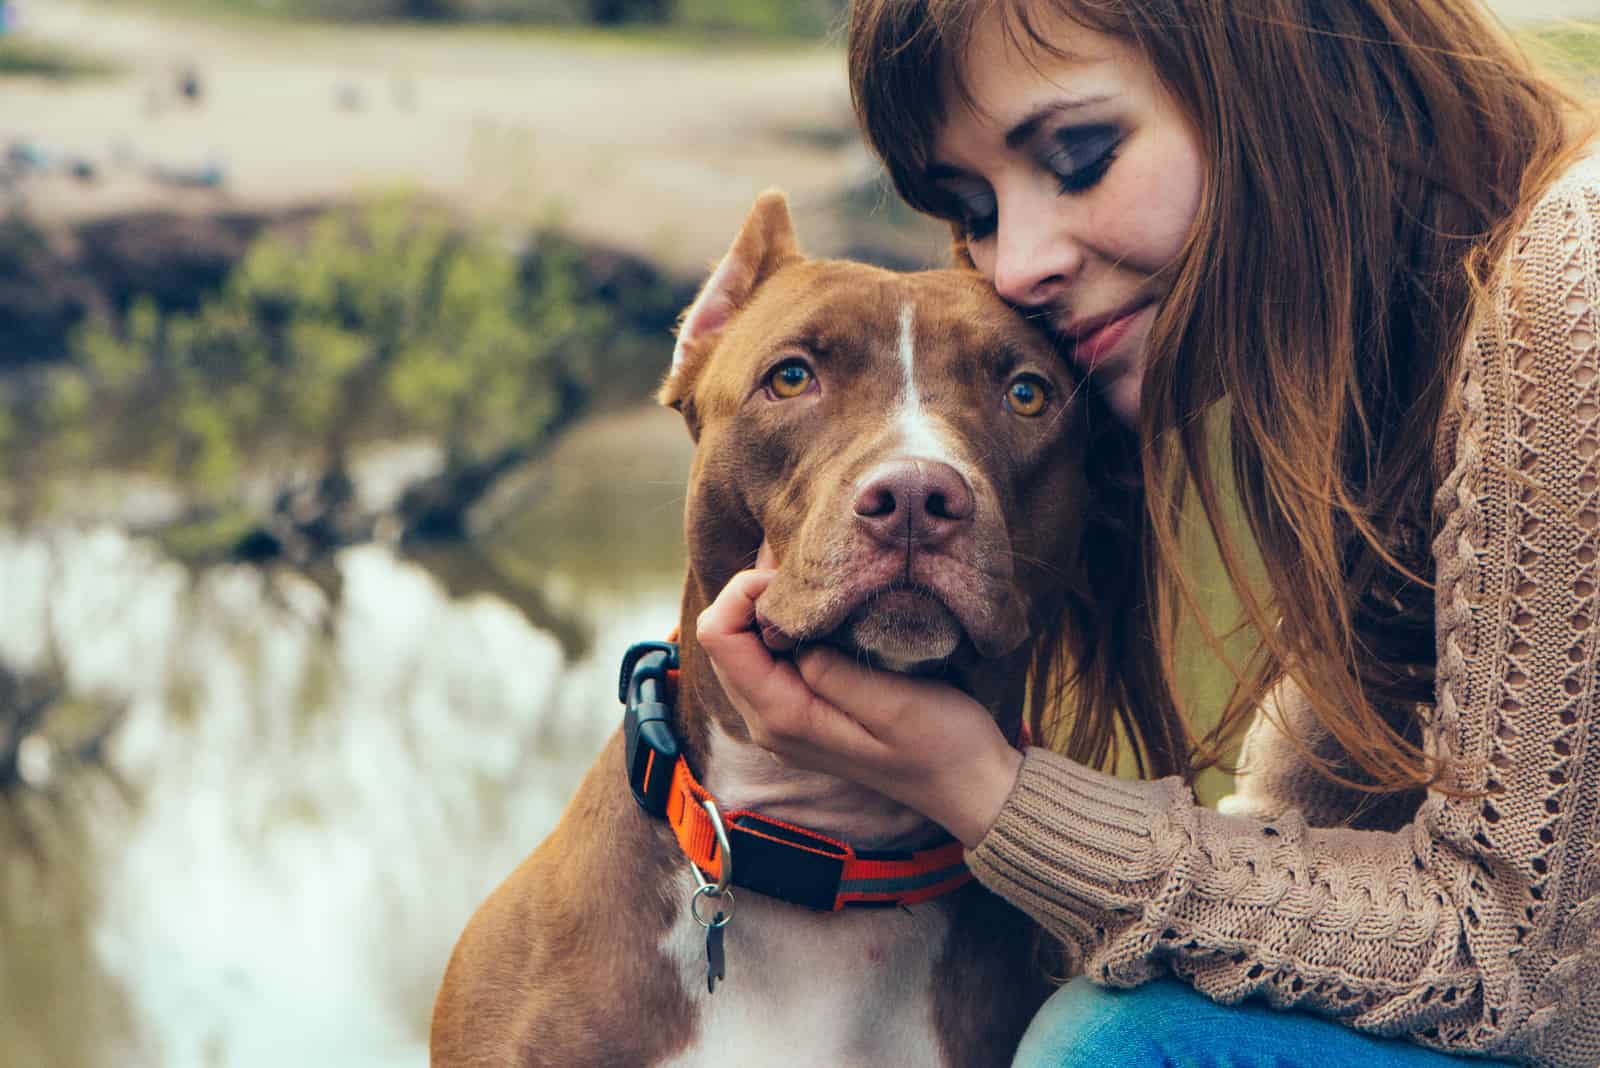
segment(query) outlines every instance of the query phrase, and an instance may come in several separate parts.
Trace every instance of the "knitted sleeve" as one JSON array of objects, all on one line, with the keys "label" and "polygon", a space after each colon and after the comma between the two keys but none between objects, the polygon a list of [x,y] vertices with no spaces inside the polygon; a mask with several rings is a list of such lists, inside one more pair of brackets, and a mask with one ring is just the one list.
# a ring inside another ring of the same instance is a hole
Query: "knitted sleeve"
[{"label": "knitted sleeve", "polygon": [[968,862],[981,880],[1056,933],[1092,980],[1129,986],[1170,970],[1221,1002],[1260,994],[1273,1004],[1327,1014],[1358,1028],[1454,1051],[1480,1051],[1552,1068],[1600,1065],[1600,714],[1600,599],[1600,261],[1600,166],[1577,167],[1541,200],[1510,252],[1510,262],[1466,354],[1453,414],[1454,456],[1437,496],[1437,699],[1429,732],[1431,744],[1459,763],[1472,797],[1431,792],[1407,825],[1391,831],[1313,827],[1293,808],[1267,821],[1205,810],[1177,779],[1135,783],[1090,771],[1044,749],[1029,749],[1013,793]]}]

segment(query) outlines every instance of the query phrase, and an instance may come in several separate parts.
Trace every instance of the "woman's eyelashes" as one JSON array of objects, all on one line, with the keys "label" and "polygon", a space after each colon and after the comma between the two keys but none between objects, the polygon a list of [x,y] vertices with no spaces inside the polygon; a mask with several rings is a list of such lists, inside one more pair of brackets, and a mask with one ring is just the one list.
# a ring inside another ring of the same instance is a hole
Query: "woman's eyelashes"
[{"label": "woman's eyelashes", "polygon": [[968,240],[978,240],[993,233],[998,221],[997,205],[993,194],[953,194],[954,208],[951,214],[959,222]]},{"label": "woman's eyelashes", "polygon": [[[1039,166],[1052,175],[1062,195],[1085,193],[1098,184],[1113,164],[1125,135],[1119,127],[1109,124],[1067,127],[1041,137],[1036,158]],[[968,241],[981,240],[993,235],[998,223],[998,205],[992,192],[985,187],[982,191],[947,189],[949,215],[962,227]]]},{"label": "woman's eyelashes", "polygon": [[1093,126],[1069,127],[1055,132],[1047,141],[1041,163],[1055,175],[1063,193],[1077,193],[1090,189],[1100,181],[1114,160],[1123,138],[1121,130],[1115,126],[1102,124]]}]

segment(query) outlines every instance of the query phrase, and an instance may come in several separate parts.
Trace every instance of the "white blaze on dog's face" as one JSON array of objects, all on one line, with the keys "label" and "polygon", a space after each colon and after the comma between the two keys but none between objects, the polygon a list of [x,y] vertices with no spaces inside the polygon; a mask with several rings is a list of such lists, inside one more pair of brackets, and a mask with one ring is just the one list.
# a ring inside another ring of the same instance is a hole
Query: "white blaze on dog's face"
[{"label": "white blaze on dog's face", "polygon": [[807,259],[799,254],[782,196],[767,193],[757,203],[733,247],[687,314],[661,400],[682,410],[698,443],[687,516],[691,571],[707,599],[752,559],[764,536],[780,560],[779,574],[757,606],[762,623],[796,641],[832,640],[898,670],[971,652],[987,658],[1011,652],[1027,637],[1035,609],[1050,613],[1073,561],[1083,494],[1068,375],[1048,342],[995,296],[987,282],[972,271],[895,273],[855,263]]}]

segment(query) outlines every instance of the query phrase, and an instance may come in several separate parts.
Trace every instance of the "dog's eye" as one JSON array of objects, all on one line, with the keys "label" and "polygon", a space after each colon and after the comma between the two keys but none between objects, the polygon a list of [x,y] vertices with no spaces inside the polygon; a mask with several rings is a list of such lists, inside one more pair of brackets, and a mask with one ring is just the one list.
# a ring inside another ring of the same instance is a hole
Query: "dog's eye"
[{"label": "dog's eye", "polygon": [[768,389],[779,399],[790,399],[804,394],[812,386],[814,375],[802,361],[791,360],[783,363],[773,370],[767,380]]},{"label": "dog's eye", "polygon": [[1036,375],[1026,374],[1017,377],[1007,386],[1006,401],[1011,410],[1022,416],[1037,416],[1043,411],[1047,403],[1049,395],[1048,387],[1044,381]]}]

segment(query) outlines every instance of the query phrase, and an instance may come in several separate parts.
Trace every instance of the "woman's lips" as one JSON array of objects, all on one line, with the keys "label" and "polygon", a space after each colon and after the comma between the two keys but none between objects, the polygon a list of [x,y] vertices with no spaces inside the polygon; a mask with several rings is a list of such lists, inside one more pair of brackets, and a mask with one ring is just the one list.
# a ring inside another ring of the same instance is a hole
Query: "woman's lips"
[{"label": "woman's lips", "polygon": [[1126,336],[1137,318],[1153,305],[1144,304],[1084,331],[1075,332],[1072,350],[1075,360],[1087,369],[1092,370],[1107,359]]}]

